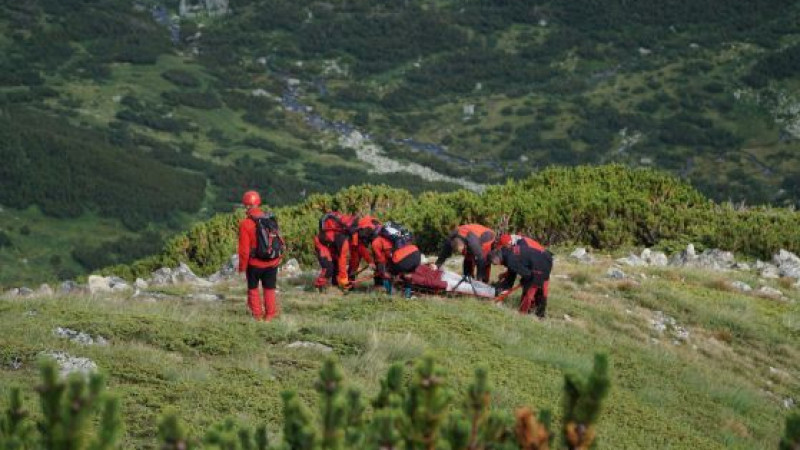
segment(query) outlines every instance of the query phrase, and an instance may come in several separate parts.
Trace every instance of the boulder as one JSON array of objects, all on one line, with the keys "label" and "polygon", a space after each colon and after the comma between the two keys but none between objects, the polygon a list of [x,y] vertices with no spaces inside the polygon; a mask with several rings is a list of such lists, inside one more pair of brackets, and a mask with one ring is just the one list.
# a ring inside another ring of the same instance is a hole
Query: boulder
[{"label": "boulder", "polygon": [[234,254],[217,272],[209,276],[208,280],[213,283],[217,283],[223,281],[234,279],[236,276],[238,268],[238,255]]},{"label": "boulder", "polygon": [[634,254],[630,254],[630,255],[624,258],[620,258],[616,260],[616,262],[627,266],[634,267],[646,266],[647,262],[645,260]]},{"label": "boulder", "polygon": [[758,293],[764,296],[772,298],[781,298],[783,297],[783,293],[779,290],[768,286],[762,286],[762,287],[758,289]]},{"label": "boulder", "polygon": [[771,279],[775,279],[780,278],[780,272],[778,268],[770,264],[765,264],[761,270],[760,275],[764,278]]},{"label": "boulder", "polygon": [[574,250],[570,255],[570,257],[578,260],[583,263],[592,263],[594,260],[590,253],[588,252],[586,248],[580,247]]},{"label": "boulder", "polygon": [[742,292],[750,292],[754,289],[751,286],[746,283],[737,280],[737,281],[732,282],[731,286],[736,289]]},{"label": "boulder", "polygon": [[192,300],[208,302],[218,301],[224,298],[220,295],[209,293],[195,293],[187,296],[188,299]]},{"label": "boulder", "polygon": [[39,288],[35,291],[34,295],[37,297],[50,297],[54,295],[54,290],[47,284],[43,284],[39,286]]},{"label": "boulder", "polygon": [[143,290],[148,289],[149,285],[146,281],[141,278],[137,278],[134,283],[134,288],[138,290]]},{"label": "boulder", "polygon": [[61,283],[59,287],[59,293],[63,295],[70,295],[82,292],[84,288],[76,282],[71,280],[66,280]]},{"label": "boulder", "polygon": [[23,297],[29,297],[33,295],[34,291],[31,289],[27,287],[23,286],[18,289],[18,296]]},{"label": "boulder", "polygon": [[800,279],[800,257],[791,252],[781,249],[778,253],[773,256],[773,263],[778,269],[779,276]]},{"label": "boulder", "polygon": [[125,291],[131,289],[131,287],[124,279],[117,277],[109,277],[109,286],[112,291],[115,292]]},{"label": "boulder", "polygon": [[668,265],[668,259],[665,253],[656,251],[652,251],[650,248],[645,248],[642,252],[639,258],[644,261],[647,265],[663,267]]},{"label": "boulder", "polygon": [[736,264],[734,256],[732,252],[725,251],[718,249],[708,249],[698,255],[693,244],[689,244],[685,250],[672,256],[669,261],[669,265],[681,267],[692,267],[709,270],[723,271],[732,269]]},{"label": "boulder", "polygon": [[111,284],[112,282],[110,277],[105,277],[97,275],[90,275],[87,280],[89,292],[93,295],[112,292]]},{"label": "boulder", "polygon": [[315,342],[303,341],[296,341],[287,345],[287,349],[288,348],[296,349],[294,348],[308,349],[318,351],[324,353],[329,353],[333,351],[332,347],[319,343]]},{"label": "boulder", "polygon": [[149,284],[157,286],[162,285],[166,285],[171,284],[172,280],[171,273],[172,275],[172,269],[164,267],[153,272],[150,279]]},{"label": "boulder", "polygon": [[608,269],[606,276],[613,279],[625,279],[627,276],[621,269],[614,267]]},{"label": "boulder", "polygon": [[193,272],[186,264],[181,262],[178,267],[173,269],[164,267],[152,273],[149,284],[157,286],[184,284],[188,284],[201,287],[207,287],[213,284],[210,281],[197,276]]},{"label": "boulder", "polygon": [[294,278],[298,277],[302,275],[302,269],[297,259],[293,258],[289,260],[280,268],[279,275],[286,278]]}]

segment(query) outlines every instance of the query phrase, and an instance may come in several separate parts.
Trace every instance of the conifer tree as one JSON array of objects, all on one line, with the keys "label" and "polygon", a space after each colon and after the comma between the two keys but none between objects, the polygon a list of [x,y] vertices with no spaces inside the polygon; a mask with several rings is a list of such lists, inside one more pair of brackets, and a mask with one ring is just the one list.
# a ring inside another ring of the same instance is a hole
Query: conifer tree
[{"label": "conifer tree", "polygon": [[795,412],[788,417],[786,421],[786,425],[784,437],[781,440],[779,447],[780,450],[800,450],[800,412]]},{"label": "conifer tree", "polygon": [[608,361],[605,355],[597,354],[595,358],[595,363],[592,372],[586,380],[572,374],[565,376],[564,427],[564,437],[569,450],[585,450],[591,448],[596,438],[596,431],[594,425],[599,415],[601,403],[607,394],[610,386],[610,381],[608,377]]},{"label": "conifer tree", "polygon": [[328,450],[339,450],[343,448],[345,429],[347,425],[346,403],[342,384],[343,376],[341,369],[333,359],[326,359],[320,372],[320,377],[315,387],[320,395],[321,431],[321,448]]}]

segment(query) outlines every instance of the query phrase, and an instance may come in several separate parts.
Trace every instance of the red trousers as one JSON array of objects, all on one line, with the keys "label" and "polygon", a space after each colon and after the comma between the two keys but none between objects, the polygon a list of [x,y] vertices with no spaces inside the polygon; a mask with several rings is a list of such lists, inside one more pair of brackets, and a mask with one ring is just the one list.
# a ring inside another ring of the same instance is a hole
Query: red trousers
[{"label": "red trousers", "polygon": [[537,316],[543,318],[546,313],[547,299],[549,292],[549,280],[543,282],[542,286],[538,286],[534,284],[529,285],[524,287],[519,312],[523,314],[529,313],[532,306],[535,307],[534,311]]}]

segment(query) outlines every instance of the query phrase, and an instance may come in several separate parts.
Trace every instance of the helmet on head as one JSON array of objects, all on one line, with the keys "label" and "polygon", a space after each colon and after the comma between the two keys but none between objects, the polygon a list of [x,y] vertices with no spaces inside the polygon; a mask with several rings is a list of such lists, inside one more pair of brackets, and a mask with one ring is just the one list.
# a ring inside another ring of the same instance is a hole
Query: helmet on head
[{"label": "helmet on head", "polygon": [[261,199],[259,193],[251,190],[244,193],[242,200],[242,203],[246,206],[259,206],[261,203]]},{"label": "helmet on head", "polygon": [[511,245],[512,243],[512,237],[510,234],[504,233],[499,236],[499,237],[497,241],[498,247],[506,247]]}]

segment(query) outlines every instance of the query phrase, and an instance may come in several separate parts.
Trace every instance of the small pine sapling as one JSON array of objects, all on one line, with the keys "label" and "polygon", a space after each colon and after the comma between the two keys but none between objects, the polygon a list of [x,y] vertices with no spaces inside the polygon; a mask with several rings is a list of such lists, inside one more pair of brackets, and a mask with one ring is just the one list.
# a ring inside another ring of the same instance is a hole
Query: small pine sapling
[{"label": "small pine sapling", "polygon": [[606,355],[598,354],[595,358],[594,368],[586,381],[575,375],[565,375],[564,428],[564,437],[569,450],[587,450],[593,446],[596,436],[594,425],[599,415],[601,404],[608,392],[610,385],[608,374],[608,361]]},{"label": "small pine sapling", "polygon": [[800,412],[795,412],[786,418],[786,424],[785,433],[780,442],[779,449],[782,450],[800,450]]}]

